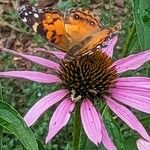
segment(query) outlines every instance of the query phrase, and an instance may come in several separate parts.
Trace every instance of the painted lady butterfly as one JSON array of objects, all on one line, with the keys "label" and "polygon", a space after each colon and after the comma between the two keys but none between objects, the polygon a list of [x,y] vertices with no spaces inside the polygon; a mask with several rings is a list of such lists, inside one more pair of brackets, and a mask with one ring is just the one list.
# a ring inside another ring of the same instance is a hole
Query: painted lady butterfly
[{"label": "painted lady butterfly", "polygon": [[101,24],[97,15],[90,11],[79,8],[77,9],[72,9],[63,15],[61,12],[55,9],[48,8],[40,9],[27,5],[23,5],[18,8],[20,16],[24,22],[28,24],[33,30],[41,35],[47,39],[52,45],[61,50],[66,52],[70,55],[73,56],[77,56],[85,54],[91,52],[92,49],[102,44],[114,33],[120,29],[120,23],[111,28],[102,28]]}]

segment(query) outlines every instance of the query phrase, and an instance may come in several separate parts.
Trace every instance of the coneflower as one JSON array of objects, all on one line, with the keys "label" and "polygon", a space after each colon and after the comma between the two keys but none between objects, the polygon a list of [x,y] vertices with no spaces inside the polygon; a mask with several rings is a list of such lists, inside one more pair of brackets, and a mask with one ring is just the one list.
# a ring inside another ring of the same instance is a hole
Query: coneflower
[{"label": "coneflower", "polygon": [[[40,72],[30,71],[14,71],[0,72],[0,77],[8,77],[21,78],[44,83],[54,83],[61,84],[62,89],[49,94],[41,99],[36,103],[33,106],[27,113],[24,118],[25,122],[29,126],[33,125],[42,114],[49,108],[56,103],[60,102],[59,106],[56,109],[50,121],[49,126],[48,134],[46,138],[46,144],[58,133],[58,131],[66,125],[70,118],[72,112],[78,103],[80,107],[80,115],[82,124],[85,132],[89,139],[96,145],[98,145],[102,142],[105,147],[109,150],[116,150],[115,146],[110,139],[106,130],[99,109],[98,111],[94,105],[95,99],[100,101],[104,101],[113,112],[127,124],[131,128],[139,133],[144,140],[150,141],[150,138],[146,131],[142,125],[138,120],[134,114],[126,107],[123,105],[126,105],[146,113],[150,113],[150,78],[146,77],[120,77],[120,74],[129,70],[134,70],[138,68],[146,62],[150,60],[150,50],[149,50],[123,58],[114,62],[112,57],[114,46],[117,40],[117,37],[115,37],[109,41],[108,45],[105,49],[93,52],[93,53],[78,57],[68,60],[64,59],[65,53],[53,51],[53,53],[62,60],[58,63],[36,56],[27,55],[19,53],[6,49],[2,49],[3,51],[11,53],[22,57],[46,67],[53,69],[53,73],[55,72],[55,74],[50,74]],[[44,52],[41,48],[40,50]]]}]

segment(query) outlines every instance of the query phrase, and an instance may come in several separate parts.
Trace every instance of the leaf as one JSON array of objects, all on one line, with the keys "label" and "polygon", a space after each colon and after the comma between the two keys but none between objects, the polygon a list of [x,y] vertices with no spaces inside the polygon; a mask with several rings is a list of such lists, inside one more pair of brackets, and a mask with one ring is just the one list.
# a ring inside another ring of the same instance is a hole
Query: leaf
[{"label": "leaf", "polygon": [[140,118],[140,122],[144,125],[145,128],[150,128],[150,118],[149,114],[147,115],[144,114],[145,118],[144,116],[141,120]]},{"label": "leaf", "polygon": [[[128,55],[134,53],[135,53],[136,50],[140,48],[140,44],[139,43],[137,34],[135,34],[131,41],[129,46],[128,49]],[[127,56],[127,55],[126,54],[126,56]]]},{"label": "leaf", "polygon": [[75,1],[60,1],[58,7],[58,9],[63,11],[68,9],[72,8],[75,3],[73,2]]},{"label": "leaf", "polygon": [[119,150],[125,150],[124,144],[124,140],[122,135],[120,131],[119,125],[117,123],[108,112],[105,112],[103,116],[104,121],[105,125],[106,128],[113,142],[117,148]]},{"label": "leaf", "polygon": [[128,150],[137,150],[136,144],[135,144],[138,139],[138,138],[133,135],[132,136],[128,136],[125,140],[125,149]]},{"label": "leaf", "polygon": [[32,132],[25,124],[21,116],[20,115],[13,107],[6,103],[2,101],[0,101],[0,126],[1,126],[5,129],[9,131],[16,136],[23,145],[27,150],[38,150],[38,145],[34,136]]},{"label": "leaf", "polygon": [[135,24],[134,23],[132,27],[129,31],[129,33],[127,37],[126,41],[124,45],[124,52],[123,56],[128,56],[130,54],[135,53],[135,50],[140,49],[140,44],[138,38],[138,36],[136,30]]},{"label": "leaf", "polygon": [[40,139],[36,139],[36,140],[38,144],[38,149],[41,150],[45,150],[44,146],[41,140]]},{"label": "leaf", "polygon": [[65,148],[65,150],[71,150],[71,146],[70,145],[72,144],[68,143]]},{"label": "leaf", "polygon": [[136,26],[138,36],[139,40],[142,50],[145,50],[150,48],[150,37],[149,39],[150,31],[150,0],[133,0],[133,5],[134,3],[133,7],[134,15]]},{"label": "leaf", "polygon": [[[134,42],[132,42],[134,37],[135,37],[136,33],[136,27],[134,23],[131,28],[128,32],[128,35],[125,42],[124,47],[124,51],[123,49],[124,53],[123,51],[123,56],[128,56],[131,50],[131,49],[130,46],[131,48],[131,43],[132,43]],[[137,38],[135,42],[138,41],[138,38]],[[133,45],[134,44],[132,44],[132,45]]]}]

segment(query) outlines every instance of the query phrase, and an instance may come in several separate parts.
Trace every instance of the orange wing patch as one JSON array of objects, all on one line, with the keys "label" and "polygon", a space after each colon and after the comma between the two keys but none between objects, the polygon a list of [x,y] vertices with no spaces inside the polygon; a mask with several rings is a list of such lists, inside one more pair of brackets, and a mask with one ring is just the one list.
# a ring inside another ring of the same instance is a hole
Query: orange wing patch
[{"label": "orange wing patch", "polygon": [[97,15],[90,11],[79,8],[80,9],[72,9],[69,11],[68,12],[65,17],[65,28],[66,32],[70,35],[73,42],[73,43],[79,41],[80,43],[81,39],[82,39],[89,35],[91,35],[93,33],[101,30],[101,27],[99,19],[97,16]]},{"label": "orange wing patch", "polygon": [[44,14],[44,20],[42,21],[43,27],[46,33],[46,37],[49,41],[53,43],[54,46],[63,51],[67,51],[70,45],[69,37],[66,35],[64,19],[62,14],[58,12],[49,12]]},{"label": "orange wing patch", "polygon": [[59,43],[61,41],[61,37],[63,36],[65,31],[64,26],[64,24],[62,16],[59,15],[55,13],[48,13],[44,14],[45,17],[43,21],[42,22],[45,32],[46,30],[46,35],[47,39],[53,43]]}]

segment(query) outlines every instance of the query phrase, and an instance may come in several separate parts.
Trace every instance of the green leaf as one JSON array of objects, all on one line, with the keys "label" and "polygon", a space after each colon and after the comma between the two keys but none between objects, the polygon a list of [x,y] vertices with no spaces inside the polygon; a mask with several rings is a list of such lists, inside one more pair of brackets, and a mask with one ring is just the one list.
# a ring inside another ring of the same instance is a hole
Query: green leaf
[{"label": "green leaf", "polygon": [[58,7],[59,10],[64,11],[69,9],[73,7],[73,5],[75,5],[74,1],[60,1]]},{"label": "green leaf", "polygon": [[136,32],[136,28],[135,24],[133,24],[131,29],[129,30],[128,35],[125,42],[124,47],[123,56],[127,56],[132,53],[140,47],[137,34]]},{"label": "green leaf", "polygon": [[[129,47],[128,48],[128,53],[127,51],[128,55],[130,54],[135,53],[135,51],[140,49],[140,44],[139,43],[137,34],[135,34],[130,43]],[[127,55],[126,54],[126,56],[127,56]]]},{"label": "green leaf", "polygon": [[113,142],[117,148],[119,150],[125,150],[124,144],[124,140],[122,135],[120,129],[119,125],[117,123],[108,112],[105,112],[103,115],[104,123],[105,121],[105,126]]},{"label": "green leaf", "polygon": [[0,101],[0,126],[1,126],[5,129],[9,131],[16,136],[23,145],[27,150],[38,150],[38,145],[34,136],[32,132],[25,124],[21,116],[20,115],[13,107],[6,103],[2,101]]},{"label": "green leaf", "polygon": [[140,122],[144,125],[145,128],[150,128],[150,116],[148,115],[143,115],[146,116],[141,119],[140,118]]},{"label": "green leaf", "polygon": [[133,8],[136,26],[138,36],[142,51],[143,50],[145,50],[150,48],[150,37],[149,39],[150,31],[150,0],[133,0]]},{"label": "green leaf", "polygon": [[128,150],[137,150],[136,144],[135,144],[138,138],[133,135],[128,137],[125,139],[125,149]]},{"label": "green leaf", "polygon": [[45,150],[44,146],[41,140],[40,139],[36,139],[36,140],[38,144],[38,149],[41,150]]},{"label": "green leaf", "polygon": [[65,148],[65,150],[71,150],[71,145],[72,144],[68,143]]}]

